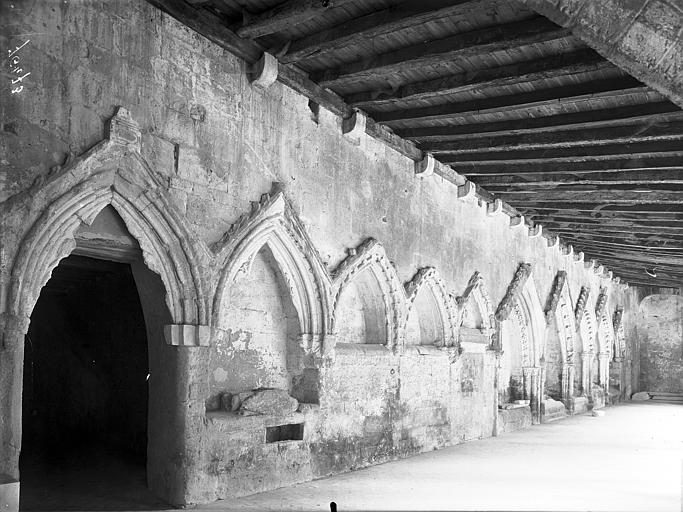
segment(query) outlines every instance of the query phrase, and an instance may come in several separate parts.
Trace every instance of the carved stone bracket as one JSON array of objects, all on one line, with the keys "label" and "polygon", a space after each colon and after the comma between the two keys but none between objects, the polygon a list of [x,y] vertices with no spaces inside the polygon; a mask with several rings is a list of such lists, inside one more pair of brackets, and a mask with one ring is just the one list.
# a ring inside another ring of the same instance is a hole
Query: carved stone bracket
[{"label": "carved stone bracket", "polygon": [[525,218],[522,214],[518,216],[510,218],[510,227],[513,228],[518,228],[525,227]]},{"label": "carved stone bracket", "polygon": [[458,187],[457,195],[459,199],[468,200],[473,200],[476,196],[476,185],[472,182],[468,180],[463,185]]},{"label": "carved stone bracket", "polygon": [[488,203],[487,206],[487,215],[490,216],[496,216],[502,213],[503,209],[503,204],[501,199],[494,199],[493,203]]},{"label": "carved stone bracket", "polygon": [[367,117],[362,111],[356,109],[350,117],[342,120],[342,133],[347,137],[357,142],[365,132],[366,129]]},{"label": "carved stone bracket", "polygon": [[425,178],[430,176],[434,173],[435,165],[436,161],[434,157],[431,153],[426,153],[423,159],[415,162],[415,175],[420,178]]},{"label": "carved stone bracket", "polygon": [[540,223],[535,225],[536,226],[530,227],[529,226],[528,233],[529,238],[537,238],[541,236],[542,235],[543,227]]},{"label": "carved stone bracket", "polygon": [[276,82],[278,77],[278,62],[277,58],[268,52],[264,52],[262,56],[253,66],[251,72],[251,83],[252,85],[261,89],[266,89]]}]

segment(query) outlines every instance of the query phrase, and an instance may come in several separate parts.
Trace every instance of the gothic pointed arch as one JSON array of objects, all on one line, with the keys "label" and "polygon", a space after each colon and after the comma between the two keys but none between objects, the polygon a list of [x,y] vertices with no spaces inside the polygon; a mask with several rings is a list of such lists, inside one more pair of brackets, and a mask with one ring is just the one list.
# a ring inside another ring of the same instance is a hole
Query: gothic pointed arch
[{"label": "gothic pointed arch", "polygon": [[531,264],[523,263],[519,267],[503,299],[497,309],[495,317],[500,322],[513,320],[517,322],[521,330],[520,344],[523,366],[536,366],[543,355],[544,343],[545,319],[533,277]]},{"label": "gothic pointed arch", "polygon": [[584,286],[581,290],[575,310],[575,321],[581,342],[583,353],[595,353],[595,346],[597,331],[596,320],[594,312],[588,307],[588,301],[590,292],[589,288]]},{"label": "gothic pointed arch", "polygon": [[615,361],[620,361],[625,357],[626,347],[624,326],[623,323],[623,307],[619,306],[616,310],[613,319],[615,337],[615,341],[613,355]]},{"label": "gothic pointed arch", "polygon": [[[406,299],[406,326],[416,323],[415,344],[431,344],[441,347],[453,346],[456,342],[457,332],[457,314],[453,301],[436,269],[432,267],[426,267],[419,270],[410,282],[405,285]],[[407,332],[406,341],[410,337]],[[412,322],[415,318],[418,322]]]},{"label": "gothic pointed arch", "polygon": [[596,305],[596,317],[598,324],[597,334],[598,346],[598,352],[607,356],[611,359],[613,353],[613,349],[615,341],[614,327],[607,306],[608,293],[606,288],[601,288]]},{"label": "gothic pointed arch", "polygon": [[365,326],[365,343],[379,343],[391,348],[402,344],[401,327],[406,309],[403,287],[397,274],[382,245],[373,238],[366,240],[355,249],[351,249],[348,256],[335,271],[332,284],[332,313],[330,330],[338,335],[341,304],[355,291],[357,295],[357,305]]},{"label": "gothic pointed arch", "polygon": [[573,364],[574,360],[575,342],[575,324],[569,288],[567,281],[567,276],[565,271],[559,271],[556,277],[550,297],[549,304],[546,310],[546,320],[549,326],[554,322],[557,333],[560,343],[562,363]]},{"label": "gothic pointed arch", "polygon": [[[70,254],[76,246],[73,234],[83,223],[90,224],[102,209],[110,205],[116,210],[141,247],[144,261],[148,267],[160,276],[166,291],[166,302],[174,324],[168,331],[167,341],[193,345],[204,345],[209,343],[208,309],[204,299],[204,284],[198,268],[207,255],[201,243],[193,239],[183,224],[181,216],[166,194],[162,182],[140,155],[140,129],[128,112],[120,106],[109,124],[108,137],[55,175],[38,181],[26,191],[11,198],[2,205],[3,216],[22,220],[22,224],[12,228],[17,249],[6,268],[9,272],[1,278],[4,345],[11,339],[19,341],[28,327],[29,317],[42,288],[61,259]],[[27,204],[39,204],[41,208],[29,209]],[[177,333],[182,331],[184,338],[178,339]]]},{"label": "gothic pointed arch", "polygon": [[546,361],[546,393],[562,401],[571,408],[571,398],[574,394],[575,354],[575,322],[572,302],[566,272],[559,271],[554,281],[546,310],[546,320],[550,329],[548,335]]},{"label": "gothic pointed arch", "polygon": [[216,256],[219,279],[213,303],[213,320],[215,325],[220,325],[225,301],[230,292],[231,285],[244,274],[248,274],[255,256],[266,245],[270,251],[282,275],[297,314],[301,331],[300,344],[307,354],[317,356],[321,354],[323,339],[328,327],[330,280],[319,255],[307,234],[302,223],[276,183],[272,194],[265,194],[249,215],[242,216],[219,241],[211,247]]},{"label": "gothic pointed arch", "polygon": [[476,270],[471,277],[463,294],[456,299],[459,310],[458,326],[461,336],[465,335],[473,329],[480,333],[488,339],[487,345],[495,343],[496,337],[496,324],[495,313],[485,284],[484,277]]}]

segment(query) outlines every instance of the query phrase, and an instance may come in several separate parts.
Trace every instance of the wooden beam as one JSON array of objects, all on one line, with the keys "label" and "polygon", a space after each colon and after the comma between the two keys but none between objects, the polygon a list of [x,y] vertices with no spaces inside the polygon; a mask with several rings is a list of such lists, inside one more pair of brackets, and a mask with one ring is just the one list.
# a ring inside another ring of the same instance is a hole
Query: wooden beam
[{"label": "wooden beam", "polygon": [[239,37],[253,39],[285,30],[292,26],[309,20],[318,16],[329,8],[339,7],[354,0],[288,0],[268,10],[255,14],[244,12],[243,25],[235,31]]},{"label": "wooden beam", "polygon": [[466,17],[474,13],[486,12],[492,23],[496,21],[497,8],[504,7],[509,0],[423,0],[419,2],[406,2],[351,20],[291,42],[287,52],[280,60],[285,63],[295,62],[312,57],[320,57],[361,44],[379,37],[412,27],[446,19],[452,17]]},{"label": "wooden beam", "polygon": [[463,102],[443,104],[431,106],[371,113],[376,121],[393,125],[398,122],[431,121],[449,120],[455,117],[507,112],[548,106],[553,103],[563,105],[596,99],[647,93],[649,89],[630,77],[621,77],[593,81],[552,88],[541,89],[525,93],[520,93]]},{"label": "wooden beam", "polygon": [[532,82],[569,75],[614,69],[614,66],[591,50],[583,49],[571,54],[565,54],[528,61],[495,68],[476,70],[427,81],[407,84],[395,89],[389,88],[360,92],[345,96],[345,100],[352,106],[363,108],[391,105],[397,101],[405,102],[429,100],[438,97],[475,90],[479,91],[489,88]]},{"label": "wooden beam", "polygon": [[[260,58],[264,51],[263,47],[252,41],[241,39],[229,29],[223,25],[219,18],[202,9],[196,10],[182,0],[146,0],[151,4],[173,17],[199,34],[251,64],[255,63]],[[309,79],[306,73],[294,65],[280,65],[278,72],[278,81],[317,103],[333,113],[344,118],[350,116],[353,111],[341,98],[333,92],[320,86]],[[422,159],[423,153],[412,143],[392,133],[384,127],[369,119],[365,129],[367,134],[381,141],[393,149],[415,161]]]},{"label": "wooden beam", "polygon": [[576,113],[553,115],[524,119],[472,124],[469,123],[449,126],[438,126],[422,128],[396,129],[396,133],[403,137],[420,142],[436,142],[467,139],[481,135],[509,135],[541,133],[552,132],[562,130],[618,126],[635,122],[654,123],[683,119],[683,111],[677,106],[667,101],[634,105],[626,105],[616,108],[584,111]]},{"label": "wooden beam", "polygon": [[683,265],[683,259],[679,257],[667,257],[648,255],[644,254],[643,251],[633,251],[612,249],[608,250],[596,247],[584,241],[571,242],[577,250],[581,250],[586,254],[590,254],[596,258],[608,258],[617,261],[621,261],[628,264],[658,265],[658,264],[674,266],[678,266]]},{"label": "wooden beam", "polygon": [[642,171],[659,170],[679,171],[683,167],[680,151],[665,154],[659,153],[655,155],[646,154],[637,156],[631,155],[608,160],[574,161],[560,161],[552,159],[545,161],[519,161],[511,160],[503,163],[499,161],[491,161],[475,162],[471,161],[463,162],[455,158],[438,158],[442,162],[448,164],[458,173],[469,176],[511,175],[522,176],[540,174],[573,174],[580,175],[596,173],[618,173],[627,170],[638,170]]},{"label": "wooden beam", "polygon": [[[561,235],[564,240],[584,240],[590,244],[599,244],[604,241],[612,246],[658,250],[665,252],[676,250],[683,251],[683,239],[679,238],[660,238],[656,235],[646,235],[641,237],[634,233],[629,234],[617,233],[608,233],[591,230],[582,231],[578,230],[571,230],[553,229],[553,233]],[[542,224],[546,226],[549,224]]]},{"label": "wooden beam", "polygon": [[531,203],[578,202],[600,202],[608,204],[683,204],[683,193],[679,191],[645,190],[641,191],[623,190],[553,190],[544,191],[501,193],[496,195],[516,206],[517,204],[527,206]]},{"label": "wooden beam", "polygon": [[451,59],[463,59],[524,46],[567,38],[571,33],[565,29],[561,29],[544,18],[536,18],[531,20],[498,25],[410,46],[320,72],[313,73],[311,78],[325,87],[336,88],[345,86],[366,80],[376,80],[379,76],[390,75],[423,66],[434,66]]},{"label": "wooden beam", "polygon": [[619,172],[606,173],[576,174],[569,172],[565,174],[553,174],[539,173],[532,175],[526,175],[522,177],[514,175],[485,175],[474,178],[475,182],[493,192],[500,190],[511,190],[544,187],[542,188],[553,188],[560,185],[573,185],[577,186],[594,185],[616,185],[629,184],[633,185],[652,184],[683,184],[683,166],[678,170],[654,170],[650,171],[632,170],[626,170]]},{"label": "wooden beam", "polygon": [[587,146],[613,144],[626,144],[638,142],[670,141],[683,139],[683,120],[649,124],[650,123],[579,130],[559,131],[528,134],[524,134],[489,136],[456,141],[440,142],[425,142],[420,146],[426,151],[432,152],[445,151],[451,152],[456,151],[460,154],[467,154],[484,149],[493,150],[531,150],[549,148],[566,148],[580,146]]},{"label": "wooden beam", "polygon": [[604,224],[593,224],[567,221],[563,222],[549,219],[530,219],[535,222],[539,222],[553,231],[554,233],[562,235],[567,234],[581,234],[581,233],[598,235],[602,234],[615,235],[622,237],[631,235],[637,238],[648,239],[654,237],[658,237],[662,240],[674,240],[683,239],[683,224],[678,228],[649,227],[631,226],[623,226]]}]

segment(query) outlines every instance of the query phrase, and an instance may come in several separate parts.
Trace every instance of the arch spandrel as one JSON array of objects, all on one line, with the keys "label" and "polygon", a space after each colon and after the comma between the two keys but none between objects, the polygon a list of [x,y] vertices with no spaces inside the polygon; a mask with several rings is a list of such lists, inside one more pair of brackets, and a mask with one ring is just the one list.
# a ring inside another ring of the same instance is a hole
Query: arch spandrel
[{"label": "arch spandrel", "polygon": [[416,308],[416,301],[419,295],[425,293],[430,293],[434,299],[434,303],[438,309],[442,333],[442,338],[437,345],[447,347],[456,345],[457,336],[457,311],[453,299],[448,292],[445,285],[438,272],[434,267],[423,267],[415,275],[412,280],[405,285],[406,301],[406,312],[404,324],[407,325],[408,319]]},{"label": "arch spandrel", "polygon": [[265,194],[249,215],[242,216],[221,239],[211,248],[215,256],[217,272],[219,276],[217,288],[213,303],[213,323],[220,327],[224,303],[232,285],[241,275],[249,273],[254,257],[262,247],[268,245],[283,276],[299,320],[302,348],[309,354],[316,357],[322,355],[322,344],[329,325],[329,302],[331,283],[321,258],[313,246],[300,220],[286,199],[281,189],[276,185],[272,194]]},{"label": "arch spandrel", "polygon": [[[204,293],[205,285],[198,271],[207,254],[202,243],[191,238],[174,206],[163,191],[162,183],[140,155],[140,129],[125,108],[120,108],[109,124],[109,138],[103,141],[58,173],[38,181],[29,189],[10,198],[1,205],[4,214],[22,222],[13,227],[18,232],[16,251],[3,266],[10,277],[2,280],[9,283],[3,291],[4,317],[20,317],[22,326],[28,328],[28,319],[42,288],[49,278],[54,267],[75,248],[74,233],[84,223],[89,225],[103,208],[110,205],[120,214],[130,232],[139,242],[145,263],[161,277],[166,289],[166,302],[175,326],[208,326],[208,311]],[[195,339],[186,339],[189,344],[205,344],[208,336],[206,330],[194,329]],[[17,215],[29,201],[38,206],[21,216]]]},{"label": "arch spandrel", "polygon": [[394,267],[381,244],[373,238],[366,240],[355,249],[349,250],[349,256],[341,263],[333,274],[332,287],[332,310],[330,331],[335,332],[335,320],[337,316],[340,301],[346,289],[355,279],[366,271],[370,272],[376,281],[381,291],[386,323],[386,346],[392,349],[403,344],[402,335],[402,324],[406,314],[406,300],[402,285]]}]

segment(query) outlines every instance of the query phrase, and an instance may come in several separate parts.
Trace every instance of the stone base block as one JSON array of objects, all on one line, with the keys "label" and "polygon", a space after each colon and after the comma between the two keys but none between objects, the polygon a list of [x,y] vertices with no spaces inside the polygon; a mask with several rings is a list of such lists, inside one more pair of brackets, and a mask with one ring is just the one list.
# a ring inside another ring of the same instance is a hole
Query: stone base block
[{"label": "stone base block", "polygon": [[547,399],[542,403],[541,410],[542,418],[542,422],[545,423],[558,420],[566,417],[567,415],[565,407],[563,403],[552,399]]},{"label": "stone base block", "polygon": [[582,414],[588,412],[588,401],[586,397],[574,397],[573,400],[572,410],[572,414]]},{"label": "stone base block", "polygon": [[531,427],[532,423],[532,418],[530,406],[518,406],[518,407],[507,409],[498,409],[498,424],[497,431],[499,435],[521,429]]},{"label": "stone base block", "polygon": [[18,481],[12,481],[7,477],[0,475],[0,512],[18,512],[19,508],[19,498],[20,486]]}]

